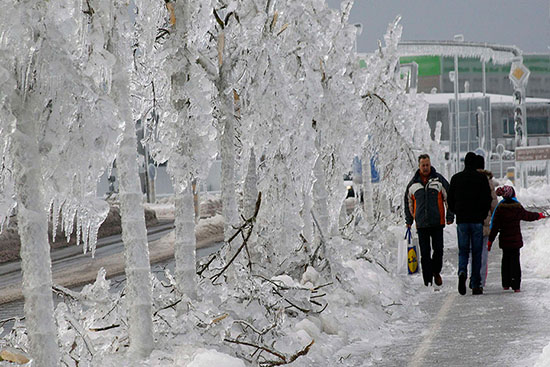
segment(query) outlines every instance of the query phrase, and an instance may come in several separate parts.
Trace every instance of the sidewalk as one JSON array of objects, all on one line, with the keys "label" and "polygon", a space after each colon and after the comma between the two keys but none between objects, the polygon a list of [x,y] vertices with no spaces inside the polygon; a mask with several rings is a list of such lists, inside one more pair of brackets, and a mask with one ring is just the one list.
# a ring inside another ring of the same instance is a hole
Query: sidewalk
[{"label": "sidewalk", "polygon": [[410,277],[411,287],[415,288],[419,309],[422,313],[422,317],[416,319],[395,321],[408,323],[407,332],[396,339],[394,344],[380,352],[383,358],[373,366],[408,366],[412,367],[427,366],[463,367],[482,366],[533,366],[550,339],[550,324],[548,317],[550,294],[550,281],[539,277],[523,265],[522,292],[502,291],[500,273],[501,250],[497,246],[489,253],[489,268],[487,282],[483,295],[472,296],[470,289],[465,296],[458,295],[456,268],[458,253],[457,247],[445,249],[444,258],[443,285],[438,292],[419,284],[422,279]]}]

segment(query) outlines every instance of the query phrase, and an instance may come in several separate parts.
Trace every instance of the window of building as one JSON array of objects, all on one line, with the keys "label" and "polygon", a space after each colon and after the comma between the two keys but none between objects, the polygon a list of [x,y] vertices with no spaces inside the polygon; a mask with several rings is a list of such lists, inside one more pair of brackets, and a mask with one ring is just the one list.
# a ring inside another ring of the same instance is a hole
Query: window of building
[{"label": "window of building", "polygon": [[549,134],[548,117],[529,117],[528,115],[527,120],[527,135],[536,135]]},{"label": "window of building", "polygon": [[505,118],[502,120],[503,124],[503,135],[513,135],[515,134],[514,129],[514,123],[513,118]]},{"label": "window of building", "polygon": [[[527,117],[527,135],[546,135],[550,134],[550,128],[549,124],[548,117]],[[503,130],[503,135],[515,135],[514,126],[514,120],[512,116],[508,118],[503,118],[502,122]]]}]

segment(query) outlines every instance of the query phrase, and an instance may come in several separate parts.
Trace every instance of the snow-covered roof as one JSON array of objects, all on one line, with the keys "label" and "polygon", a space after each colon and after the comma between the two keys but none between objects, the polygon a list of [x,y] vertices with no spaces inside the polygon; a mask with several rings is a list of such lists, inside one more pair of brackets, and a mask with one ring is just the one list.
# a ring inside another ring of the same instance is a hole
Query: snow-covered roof
[{"label": "snow-covered roof", "polygon": [[[430,105],[435,104],[442,104],[447,105],[449,101],[455,98],[454,93],[424,93],[424,97]],[[485,95],[490,97],[491,104],[509,104],[513,103],[513,95],[489,94],[488,93]],[[550,104],[550,99],[540,98],[535,98],[527,97],[526,100],[526,104]],[[483,92],[472,92],[470,93],[460,93],[459,99],[470,98],[483,97]]]},{"label": "snow-covered roof", "polygon": [[398,52],[399,56],[421,56],[425,55],[446,56],[455,56],[471,58],[477,58],[485,62],[490,62],[503,65],[511,63],[515,58],[522,55],[522,51],[515,46],[509,46],[475,42],[443,41],[428,41],[401,41],[398,45]]}]

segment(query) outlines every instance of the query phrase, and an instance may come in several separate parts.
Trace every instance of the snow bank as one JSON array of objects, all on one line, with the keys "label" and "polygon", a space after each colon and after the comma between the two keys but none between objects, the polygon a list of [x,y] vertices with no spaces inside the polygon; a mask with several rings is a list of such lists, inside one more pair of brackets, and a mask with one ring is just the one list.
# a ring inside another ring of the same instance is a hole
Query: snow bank
[{"label": "snow bank", "polygon": [[245,367],[245,363],[241,360],[223,353],[221,353],[215,350],[199,350],[195,353],[194,357],[190,364],[184,365],[176,365],[179,367],[210,367],[214,366],[235,367]]},{"label": "snow bank", "polygon": [[550,206],[550,186],[545,184],[541,185],[538,185],[527,188],[523,188],[513,187],[516,191],[518,200],[521,202],[524,207],[537,207]]},{"label": "snow bank", "polygon": [[545,367],[550,366],[550,344],[543,349],[543,351],[541,355],[534,366],[535,367]]},{"label": "snow bank", "polygon": [[[522,230],[524,237],[524,246],[522,250],[522,264],[535,272],[539,276],[546,278],[550,278],[550,270],[545,261],[540,260],[550,258],[550,247],[548,244],[548,238],[550,238],[550,219],[545,219],[541,222],[532,223],[522,222]],[[527,210],[536,211],[542,210],[542,208],[550,206],[550,185],[538,185],[524,188],[515,187],[517,197],[520,202]],[[533,226],[537,226],[532,237],[526,237],[526,233],[525,229]]]},{"label": "snow bank", "polygon": [[550,268],[545,260],[550,259],[550,248],[548,240],[550,237],[550,219],[543,219],[543,223],[541,227],[537,229],[532,239],[527,240],[526,242],[524,238],[524,246],[522,250],[522,261],[524,265],[533,271],[539,276],[546,278],[550,278]]}]

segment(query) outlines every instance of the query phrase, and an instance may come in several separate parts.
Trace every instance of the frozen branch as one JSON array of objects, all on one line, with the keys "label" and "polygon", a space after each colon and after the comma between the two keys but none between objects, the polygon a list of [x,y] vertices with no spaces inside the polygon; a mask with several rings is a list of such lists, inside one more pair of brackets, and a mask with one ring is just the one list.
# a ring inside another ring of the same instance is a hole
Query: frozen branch
[{"label": "frozen branch", "polygon": [[293,362],[301,356],[303,356],[307,354],[314,343],[314,339],[310,343],[301,350],[295,353],[295,354],[280,361],[268,361],[260,362],[261,367],[267,367],[278,366],[286,364],[289,364]]},{"label": "frozen branch", "polygon": [[163,307],[159,309],[153,313],[153,316],[157,316],[157,315],[159,312],[169,308],[173,308],[183,300],[181,299],[180,299],[173,303]]},{"label": "frozen branch", "polygon": [[80,294],[62,286],[57,285],[53,285],[52,288],[53,292],[76,301],[82,301]]},{"label": "frozen branch", "polygon": [[196,61],[207,73],[212,80],[218,79],[219,75],[219,71],[215,64],[208,58],[200,52],[198,52],[198,57]]},{"label": "frozen branch", "polygon": [[93,359],[94,355],[95,357],[96,351],[91,340],[85,331],[75,318],[70,314],[65,312],[64,316],[65,318],[74,329],[82,338],[88,350],[92,357]]},{"label": "frozen branch", "polygon": [[323,234],[323,232],[316,218],[313,210],[311,210],[311,214],[313,219],[313,221],[319,232],[320,239],[320,243],[319,244],[315,250],[312,256],[311,255],[310,263],[313,264],[318,255],[318,254],[320,250],[325,244],[325,240]]},{"label": "frozen branch", "polygon": [[96,328],[89,328],[90,331],[98,332],[100,331],[104,331],[115,328],[120,327],[120,324],[112,324],[112,325],[104,327]]},{"label": "frozen branch", "polygon": [[239,227],[236,233],[232,235],[230,239],[226,242],[231,242],[238,234],[243,233],[246,228],[249,231],[244,235],[243,242],[237,250],[233,256],[223,268],[221,271],[211,277],[212,282],[215,282],[229,267],[234,261],[239,254],[245,246],[247,246],[248,241],[253,231],[255,221],[258,214],[261,203],[261,192],[259,192],[257,198],[255,211],[252,217],[246,219],[244,223]]},{"label": "frozen branch", "polygon": [[265,327],[261,330],[256,329],[253,325],[243,320],[234,320],[233,323],[237,323],[243,325],[244,325],[244,327],[248,328],[254,332],[259,335],[264,335],[268,332],[273,329],[277,326],[277,323]]}]

